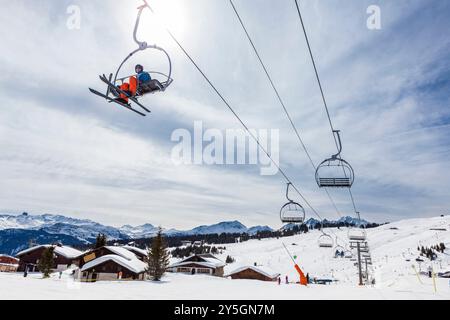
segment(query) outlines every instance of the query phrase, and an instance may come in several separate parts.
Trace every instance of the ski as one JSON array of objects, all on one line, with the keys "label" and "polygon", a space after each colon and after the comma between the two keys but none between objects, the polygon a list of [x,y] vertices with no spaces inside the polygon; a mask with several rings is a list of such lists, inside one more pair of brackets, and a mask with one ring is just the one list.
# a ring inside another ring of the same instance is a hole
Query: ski
[{"label": "ski", "polygon": [[105,75],[100,76],[100,78],[103,82],[104,82],[111,88],[115,89],[118,92],[126,96],[132,101],[147,112],[151,113],[151,111],[144,106],[135,98],[130,96],[119,88],[109,81],[108,80]]},{"label": "ski", "polygon": [[107,100],[107,101],[115,103],[136,113],[140,115],[145,117],[146,115],[143,113],[134,109],[128,104],[123,103],[105,95],[105,94],[99,92],[93,89],[89,88],[90,92]]}]

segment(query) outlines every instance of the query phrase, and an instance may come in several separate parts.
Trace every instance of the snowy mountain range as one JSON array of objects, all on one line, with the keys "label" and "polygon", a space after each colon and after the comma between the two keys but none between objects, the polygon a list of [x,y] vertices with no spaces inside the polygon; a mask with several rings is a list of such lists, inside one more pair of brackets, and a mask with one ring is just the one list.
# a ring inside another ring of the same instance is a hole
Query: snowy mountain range
[{"label": "snowy mountain range", "polygon": [[[31,215],[24,213],[20,215],[0,214],[0,253],[3,252],[12,254],[28,246],[29,239],[32,239],[38,243],[45,243],[54,242],[59,240],[68,245],[73,245],[88,244],[94,242],[99,233],[105,234],[109,240],[121,240],[142,238],[146,238],[154,236],[159,228],[148,223],[143,225],[137,226],[125,225],[118,228],[110,226],[106,226],[88,219],[79,219],[58,215],[45,214],[41,215]],[[273,231],[269,226],[256,226],[248,228],[238,221],[231,221],[229,222],[221,222],[216,224],[199,226],[190,230],[183,231],[174,229],[165,229],[163,233],[170,236],[197,235],[211,234],[218,233],[244,233],[255,234],[259,231]]]},{"label": "snowy mountain range", "polygon": [[[158,227],[148,223],[138,226],[125,225],[119,228],[110,226],[106,226],[88,219],[78,219],[60,215],[45,214],[41,215],[31,215],[24,213],[20,215],[0,214],[0,253],[8,253],[12,254],[28,246],[28,241],[32,239],[39,243],[45,243],[54,242],[59,240],[68,245],[75,245],[86,244],[94,242],[99,233],[105,234],[109,240],[122,240],[144,238],[149,238],[156,234]],[[228,221],[210,225],[204,225],[196,227],[190,230],[165,229],[164,234],[171,236],[196,235],[231,233],[246,233],[253,235],[260,231],[274,231],[268,226],[254,226],[249,228],[238,221]],[[344,217],[337,221],[353,224],[359,223],[356,219],[349,217]],[[320,221],[311,218],[306,223],[310,228],[320,223]],[[283,228],[286,229],[293,228],[290,224]],[[368,222],[362,221],[362,225]]]}]

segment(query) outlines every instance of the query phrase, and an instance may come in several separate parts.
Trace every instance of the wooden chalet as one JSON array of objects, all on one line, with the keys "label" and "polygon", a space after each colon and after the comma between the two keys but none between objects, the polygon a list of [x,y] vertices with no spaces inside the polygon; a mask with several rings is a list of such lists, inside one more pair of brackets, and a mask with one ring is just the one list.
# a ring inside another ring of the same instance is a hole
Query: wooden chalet
[{"label": "wooden chalet", "polygon": [[0,272],[16,272],[18,268],[19,264],[19,259],[16,258],[8,255],[0,254]]},{"label": "wooden chalet", "polygon": [[121,246],[105,246],[90,250],[82,254],[79,258],[79,268],[83,267],[85,264],[98,258],[103,256],[110,255],[117,255],[122,257],[128,260],[137,259],[137,255],[132,252]]},{"label": "wooden chalet", "polygon": [[78,267],[79,257],[84,253],[80,251],[70,247],[58,244],[56,245],[38,245],[19,252],[16,256],[19,260],[19,264],[18,271],[23,272],[27,266],[28,272],[35,272],[39,271],[37,266],[44,250],[53,246],[54,250],[54,262],[53,271],[63,271],[67,269],[72,265],[77,265]]},{"label": "wooden chalet", "polygon": [[136,258],[130,259],[114,254],[102,256],[86,263],[82,267],[75,276],[83,282],[109,281],[120,280],[145,280],[145,274],[147,264]]},{"label": "wooden chalet", "polygon": [[196,254],[177,262],[170,265],[167,270],[169,272],[179,273],[196,274],[207,274],[222,277],[224,273],[224,266],[227,265],[217,258],[210,254]]},{"label": "wooden chalet", "polygon": [[265,267],[248,266],[244,266],[237,269],[227,274],[226,277],[230,277],[233,279],[247,279],[265,281],[276,281],[280,275],[279,273],[276,273],[269,269]]},{"label": "wooden chalet", "polygon": [[144,280],[146,265],[145,261],[147,254],[145,250],[130,246],[106,246],[88,251],[81,256],[79,261],[80,269],[76,272],[75,277],[84,282],[108,281],[119,280]]}]

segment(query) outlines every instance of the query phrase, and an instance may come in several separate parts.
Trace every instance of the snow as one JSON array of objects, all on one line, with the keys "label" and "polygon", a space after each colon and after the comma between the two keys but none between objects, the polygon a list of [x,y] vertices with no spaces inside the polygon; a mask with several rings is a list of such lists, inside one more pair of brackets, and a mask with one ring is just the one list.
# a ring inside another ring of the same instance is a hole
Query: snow
[{"label": "snow", "polygon": [[135,247],[126,245],[121,247],[124,248],[128,250],[129,251],[133,252],[133,250],[136,252],[138,252],[145,256],[149,255],[148,254],[147,250],[142,249]]},{"label": "snow", "polygon": [[128,260],[133,260],[137,259],[137,256],[132,252],[123,247],[115,246],[106,246],[104,247],[117,255],[118,255]]},{"label": "snow", "polygon": [[[223,245],[227,248],[218,258],[224,261],[228,254],[237,261],[225,267],[225,275],[239,267],[247,265],[252,266],[256,262],[259,268],[269,268],[283,277],[288,276],[290,284],[252,280],[234,280],[199,274],[194,275],[167,273],[160,282],[145,281],[125,282],[116,281],[91,283],[74,282],[69,274],[64,274],[61,280],[55,275],[50,279],[41,279],[41,274],[30,274],[26,279],[19,273],[0,273],[0,299],[97,299],[101,297],[105,299],[184,299],[203,300],[207,291],[209,299],[217,300],[238,299],[294,299],[298,300],[323,299],[439,299],[450,300],[450,279],[436,278],[436,292],[431,278],[423,274],[418,277],[413,268],[413,264],[417,271],[426,271],[431,265],[436,273],[450,271],[450,250],[438,255],[438,260],[431,262],[426,258],[420,264],[414,260],[418,257],[417,245],[430,246],[442,242],[450,249],[450,216],[433,218],[405,220],[367,230],[368,241],[373,262],[371,273],[376,279],[376,285],[358,286],[357,268],[351,260],[343,258],[334,258],[334,249],[319,249],[317,245],[318,231],[313,231],[306,234],[276,239],[264,239]],[[313,277],[337,280],[328,285],[318,285],[312,284],[305,288],[292,282],[298,281],[298,275],[293,267],[293,263],[281,243],[286,244],[302,270]],[[347,228],[331,230],[343,241],[347,238]],[[446,231],[429,230],[434,228],[445,228]],[[389,228],[399,228],[394,231]]]},{"label": "snow", "polygon": [[230,272],[229,274],[225,275],[227,277],[240,272],[247,269],[251,269],[256,272],[264,275],[269,278],[275,278],[279,276],[279,273],[274,272],[273,270],[267,267],[257,266],[244,266],[239,268],[238,268]]},{"label": "snow", "polygon": [[107,261],[113,261],[130,270],[137,274],[142,273],[145,271],[146,265],[145,263],[137,259],[132,259],[130,260],[118,255],[106,255],[98,258],[85,264],[82,268],[81,270],[82,272],[96,266],[101,264]]},{"label": "snow", "polygon": [[[77,258],[83,254],[83,252],[67,246],[54,246],[54,252],[65,257],[69,259]],[[25,254],[29,252],[43,247],[48,248],[52,247],[52,245],[40,245],[30,248],[29,248],[18,253],[17,254],[18,257]]]},{"label": "snow", "polygon": [[187,261],[190,259],[195,255],[192,255],[188,257],[175,262],[170,265],[169,268],[178,267],[178,266],[182,266],[194,263],[203,266],[213,268],[222,267],[226,265],[225,263],[216,258],[211,258],[203,256],[199,257],[205,261],[203,262],[199,262]]}]

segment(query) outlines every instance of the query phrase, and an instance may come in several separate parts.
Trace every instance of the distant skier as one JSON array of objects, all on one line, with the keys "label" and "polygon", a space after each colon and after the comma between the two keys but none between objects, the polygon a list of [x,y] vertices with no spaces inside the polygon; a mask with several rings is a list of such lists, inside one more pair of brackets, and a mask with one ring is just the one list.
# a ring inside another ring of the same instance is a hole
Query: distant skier
[{"label": "distant skier", "polygon": [[310,283],[310,279],[309,274],[308,272],[306,276],[307,281],[308,285]]},{"label": "distant skier", "polygon": [[281,278],[279,276],[277,280],[278,280],[278,285],[282,284],[281,283]]},{"label": "distant skier", "polygon": [[24,272],[24,277],[26,278],[28,274],[28,265],[25,265]]},{"label": "distant skier", "polygon": [[286,284],[288,284],[289,283],[287,274],[285,278]]}]

